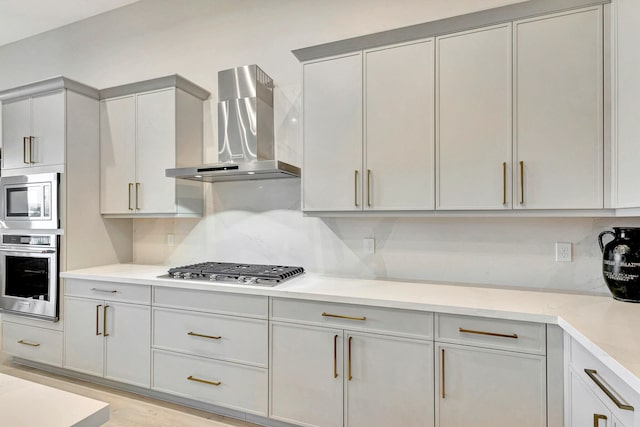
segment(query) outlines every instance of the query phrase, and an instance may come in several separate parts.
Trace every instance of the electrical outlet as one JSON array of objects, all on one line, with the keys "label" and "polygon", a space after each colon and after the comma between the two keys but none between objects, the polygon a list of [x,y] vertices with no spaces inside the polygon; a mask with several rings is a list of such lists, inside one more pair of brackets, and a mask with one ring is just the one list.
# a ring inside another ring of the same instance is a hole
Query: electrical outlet
[{"label": "electrical outlet", "polygon": [[555,256],[556,262],[572,262],[572,243],[568,242],[557,242],[555,248]]},{"label": "electrical outlet", "polygon": [[175,235],[172,233],[168,233],[167,236],[167,245],[170,246],[174,246],[175,244]]},{"label": "electrical outlet", "polygon": [[363,248],[364,254],[369,255],[374,254],[375,252],[375,239],[373,238],[364,238],[363,241]]}]

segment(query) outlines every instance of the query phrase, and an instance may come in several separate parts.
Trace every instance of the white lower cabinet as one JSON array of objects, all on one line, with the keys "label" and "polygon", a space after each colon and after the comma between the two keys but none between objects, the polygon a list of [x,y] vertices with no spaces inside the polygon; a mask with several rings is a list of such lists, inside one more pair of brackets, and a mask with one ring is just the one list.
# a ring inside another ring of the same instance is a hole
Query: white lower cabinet
[{"label": "white lower cabinet", "polygon": [[279,323],[271,323],[271,359],[270,374],[271,378],[270,389],[271,400],[269,414],[271,418],[303,426],[342,427],[343,417],[342,409],[343,401],[343,330]]},{"label": "white lower cabinet", "polygon": [[156,287],[154,291],[153,326],[153,366],[152,389],[185,398],[266,417],[268,413],[268,298],[259,296]]},{"label": "white lower cabinet", "polygon": [[151,319],[149,306],[116,302],[105,300],[65,297],[65,349],[64,368],[102,377],[113,380],[148,388],[150,384],[150,349]]},{"label": "white lower cabinet", "polygon": [[63,332],[61,331],[47,329],[10,322],[3,320],[2,325],[2,351],[9,355],[50,365],[61,367],[62,363]]},{"label": "white lower cabinet", "polygon": [[[410,323],[404,324],[412,334],[421,329],[429,331],[432,324],[432,314],[373,307],[272,299],[272,317],[290,315],[290,322],[271,321],[270,392],[271,401],[269,414],[271,418],[303,426],[334,427],[344,426],[363,427],[398,425],[428,427],[433,425],[433,343],[430,336],[415,338],[398,333],[399,320],[409,313],[415,315],[413,321],[419,320],[427,327],[420,327]],[[367,332],[368,322],[377,327],[376,331],[394,330],[388,334]],[[294,310],[298,304],[306,305],[308,310]],[[346,329],[350,322],[356,330]],[[335,328],[340,323],[344,328]]]},{"label": "white lower cabinet", "polygon": [[586,349],[572,338],[566,347],[569,353],[565,388],[567,392],[566,410],[568,423],[567,427],[632,427],[640,425],[640,417],[635,414],[640,406],[640,395]]},{"label": "white lower cabinet", "polygon": [[447,344],[437,344],[436,349],[439,359],[436,376],[438,377],[438,398],[436,408],[437,427],[456,427],[463,426],[485,427],[495,426],[546,427],[546,361],[544,356],[526,354],[489,349]]},{"label": "white lower cabinet", "polygon": [[159,350],[153,350],[154,379],[153,389],[187,398],[255,414],[266,416],[268,396],[267,397],[268,375],[266,369],[257,368],[200,357],[184,355],[178,353]]},{"label": "white lower cabinet", "polygon": [[379,335],[347,332],[346,341],[347,367],[346,371],[345,426],[356,427],[385,426],[433,426],[433,372],[432,343],[417,340],[405,339]]},{"label": "white lower cabinet", "polygon": [[[570,420],[571,426],[582,426],[607,427],[614,425],[612,416],[609,410],[589,389],[583,381],[571,372],[571,391],[572,395],[570,407]],[[617,427],[623,427],[623,424],[617,424]]]},{"label": "white lower cabinet", "polygon": [[458,427],[462,426],[487,427],[500,426],[547,427],[546,334],[545,324],[444,314],[437,314],[435,332],[437,365],[435,370],[436,390],[436,427]]}]

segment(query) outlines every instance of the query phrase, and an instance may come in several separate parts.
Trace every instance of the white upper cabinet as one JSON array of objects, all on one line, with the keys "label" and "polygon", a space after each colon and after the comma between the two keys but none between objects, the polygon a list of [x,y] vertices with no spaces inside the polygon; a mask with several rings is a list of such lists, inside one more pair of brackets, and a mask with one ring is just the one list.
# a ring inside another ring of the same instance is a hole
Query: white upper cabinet
[{"label": "white upper cabinet", "polygon": [[614,95],[613,104],[614,115],[613,119],[614,127],[614,173],[612,179],[614,194],[614,207],[623,208],[640,207],[640,167],[640,147],[638,135],[640,135],[640,121],[637,116],[640,109],[640,54],[637,41],[640,37],[640,3],[636,0],[618,0],[612,3],[614,27],[614,59],[613,77],[617,90]]},{"label": "white upper cabinet", "polygon": [[100,102],[100,127],[101,203],[101,213],[105,214],[114,213],[133,212],[133,206],[131,200],[131,194],[135,180],[135,142],[136,138],[135,127],[135,95]]},{"label": "white upper cabinet", "polygon": [[518,209],[586,209],[603,208],[603,53],[602,8],[600,6],[514,22],[514,179],[514,207]]},{"label": "white upper cabinet", "polygon": [[[117,216],[202,216],[203,207],[201,183],[165,177],[165,169],[202,163],[203,137],[203,101],[209,93],[199,88],[190,93],[175,85],[180,79],[161,78],[156,80],[157,86],[174,82],[172,86],[153,90],[110,97],[101,101],[100,115],[101,127],[100,141],[101,161],[101,214]],[[130,87],[108,89],[102,92],[108,94],[133,91]]]},{"label": "white upper cabinet", "polygon": [[[305,212],[429,211],[534,210],[604,209],[608,168],[605,164],[605,99],[608,95],[604,70],[605,8],[601,5],[543,15],[513,4],[513,22],[473,26],[469,17],[439,21],[341,42],[293,51],[304,62],[304,137],[303,208]],[[618,158],[618,203],[634,194],[627,184],[636,173],[627,160]],[[382,40],[405,40],[415,34],[416,41],[380,46]],[[318,59],[329,52],[344,52],[361,45],[361,51]],[[628,131],[619,150],[632,150]],[[435,39],[417,39],[420,33],[439,34]],[[445,33],[446,25],[465,31]],[[476,19],[486,24],[489,19],[484,15]]]},{"label": "white upper cabinet", "polygon": [[361,210],[362,206],[362,69],[362,54],[357,54],[304,64],[303,69],[304,101],[304,132],[303,177],[303,211],[346,211]]},{"label": "white upper cabinet", "polygon": [[304,133],[303,210],[310,211],[415,210],[431,210],[434,204],[433,161],[433,140],[434,56],[433,39],[421,42],[383,48],[304,64]]},{"label": "white upper cabinet", "polygon": [[511,56],[511,23],[443,36],[436,39],[436,95],[436,157],[437,209],[446,210],[471,209],[511,209],[511,129],[512,125]]},{"label": "white upper cabinet", "polygon": [[4,101],[2,107],[3,139],[2,169],[15,169],[57,165],[64,165],[65,159],[66,102],[65,90],[59,90],[54,92],[35,95],[23,99]]},{"label": "white upper cabinet", "polygon": [[366,210],[431,210],[434,206],[434,106],[434,48],[433,38],[422,42],[365,51],[365,141],[362,206]]}]

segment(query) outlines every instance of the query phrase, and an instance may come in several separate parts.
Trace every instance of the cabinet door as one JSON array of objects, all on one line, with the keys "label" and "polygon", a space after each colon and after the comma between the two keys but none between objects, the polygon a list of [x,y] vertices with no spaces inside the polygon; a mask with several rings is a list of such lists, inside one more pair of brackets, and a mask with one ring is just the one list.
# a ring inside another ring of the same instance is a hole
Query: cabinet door
[{"label": "cabinet door", "polygon": [[510,179],[511,159],[512,96],[511,85],[512,62],[511,57],[511,24],[504,25],[444,36],[437,39],[437,97],[436,101],[437,127],[436,135],[437,177],[437,209],[503,209],[511,207],[511,188]]},{"label": "cabinet door", "polygon": [[64,344],[65,348],[64,357],[64,368],[102,377],[104,362],[104,334],[103,316],[104,302],[99,300],[64,297],[64,316]]},{"label": "cabinet door", "polygon": [[612,174],[613,186],[616,192],[615,207],[623,208],[634,207],[640,207],[640,167],[640,151],[638,141],[640,133],[640,121],[637,116],[640,109],[640,58],[637,40],[640,38],[640,3],[636,0],[619,0],[614,2],[612,7],[615,37],[613,72],[616,83],[615,100],[613,111],[615,157],[616,171]]},{"label": "cabinet door", "polygon": [[101,214],[130,214],[134,212],[135,157],[136,113],[135,96],[124,97],[106,100],[100,103],[100,150],[101,180],[100,184]]},{"label": "cabinet door", "polygon": [[432,401],[434,397],[433,384],[433,343],[413,340],[407,340],[375,335],[348,333],[345,341],[346,357],[345,378],[347,382],[345,405],[345,426],[352,427],[388,426],[424,427],[433,426],[434,412]]},{"label": "cabinet door", "polygon": [[111,302],[107,301],[104,306],[105,316],[104,332],[106,349],[105,354],[105,378],[145,387],[150,387],[151,354],[150,353],[151,315],[150,306],[145,306]]},{"label": "cabinet door", "polygon": [[358,53],[343,57],[304,64],[303,69],[304,103],[304,123],[303,138],[304,142],[303,165],[303,209],[309,211],[349,211],[362,210],[362,55]]},{"label": "cabinet door", "polygon": [[342,427],[343,419],[343,343],[343,332],[339,330],[316,328],[289,324],[271,323],[271,330],[270,408],[269,417],[302,426],[333,427]]},{"label": "cabinet door", "polygon": [[28,152],[28,139],[30,132],[31,102],[29,98],[20,100],[2,103],[2,169],[9,169],[29,167]]},{"label": "cabinet door", "polygon": [[136,211],[142,213],[176,213],[175,195],[176,179],[165,177],[165,169],[175,167],[176,133],[176,105],[175,88],[161,91],[145,93],[137,95],[137,128],[136,169]]},{"label": "cabinet door", "polygon": [[515,154],[514,159],[515,207],[519,209],[603,208],[603,53],[602,12],[599,6],[514,23],[514,52]]},{"label": "cabinet door", "polygon": [[[570,420],[570,427],[583,427],[587,426],[602,427],[609,427],[614,426],[612,418],[610,413],[606,406],[597,398],[580,378],[571,371],[570,374],[570,412],[569,416]],[[622,427],[622,423],[617,426]]]},{"label": "cabinet door", "polygon": [[472,347],[440,344],[435,347],[438,366],[436,370],[436,426],[443,427],[473,426],[478,427],[513,426],[526,427],[543,427],[547,426],[546,401],[546,357],[534,355]]},{"label": "cabinet door", "polygon": [[56,165],[65,163],[65,139],[66,125],[65,90],[52,93],[32,97],[32,127],[29,158],[33,166]]},{"label": "cabinet door", "polygon": [[426,210],[434,207],[434,43],[431,39],[423,42],[369,51],[365,52],[365,148],[365,167],[363,171],[363,204],[365,210]]}]

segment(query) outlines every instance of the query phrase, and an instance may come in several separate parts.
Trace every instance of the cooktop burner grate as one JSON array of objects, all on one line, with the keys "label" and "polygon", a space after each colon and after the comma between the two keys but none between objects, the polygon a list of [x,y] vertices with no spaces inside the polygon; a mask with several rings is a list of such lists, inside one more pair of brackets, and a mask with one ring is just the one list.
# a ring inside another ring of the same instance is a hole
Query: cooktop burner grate
[{"label": "cooktop burner grate", "polygon": [[250,284],[275,285],[291,278],[295,277],[304,273],[304,269],[301,267],[266,265],[226,263],[214,262],[204,262],[190,265],[172,268],[168,270],[169,277],[174,278],[220,281],[233,281],[241,283]]}]

